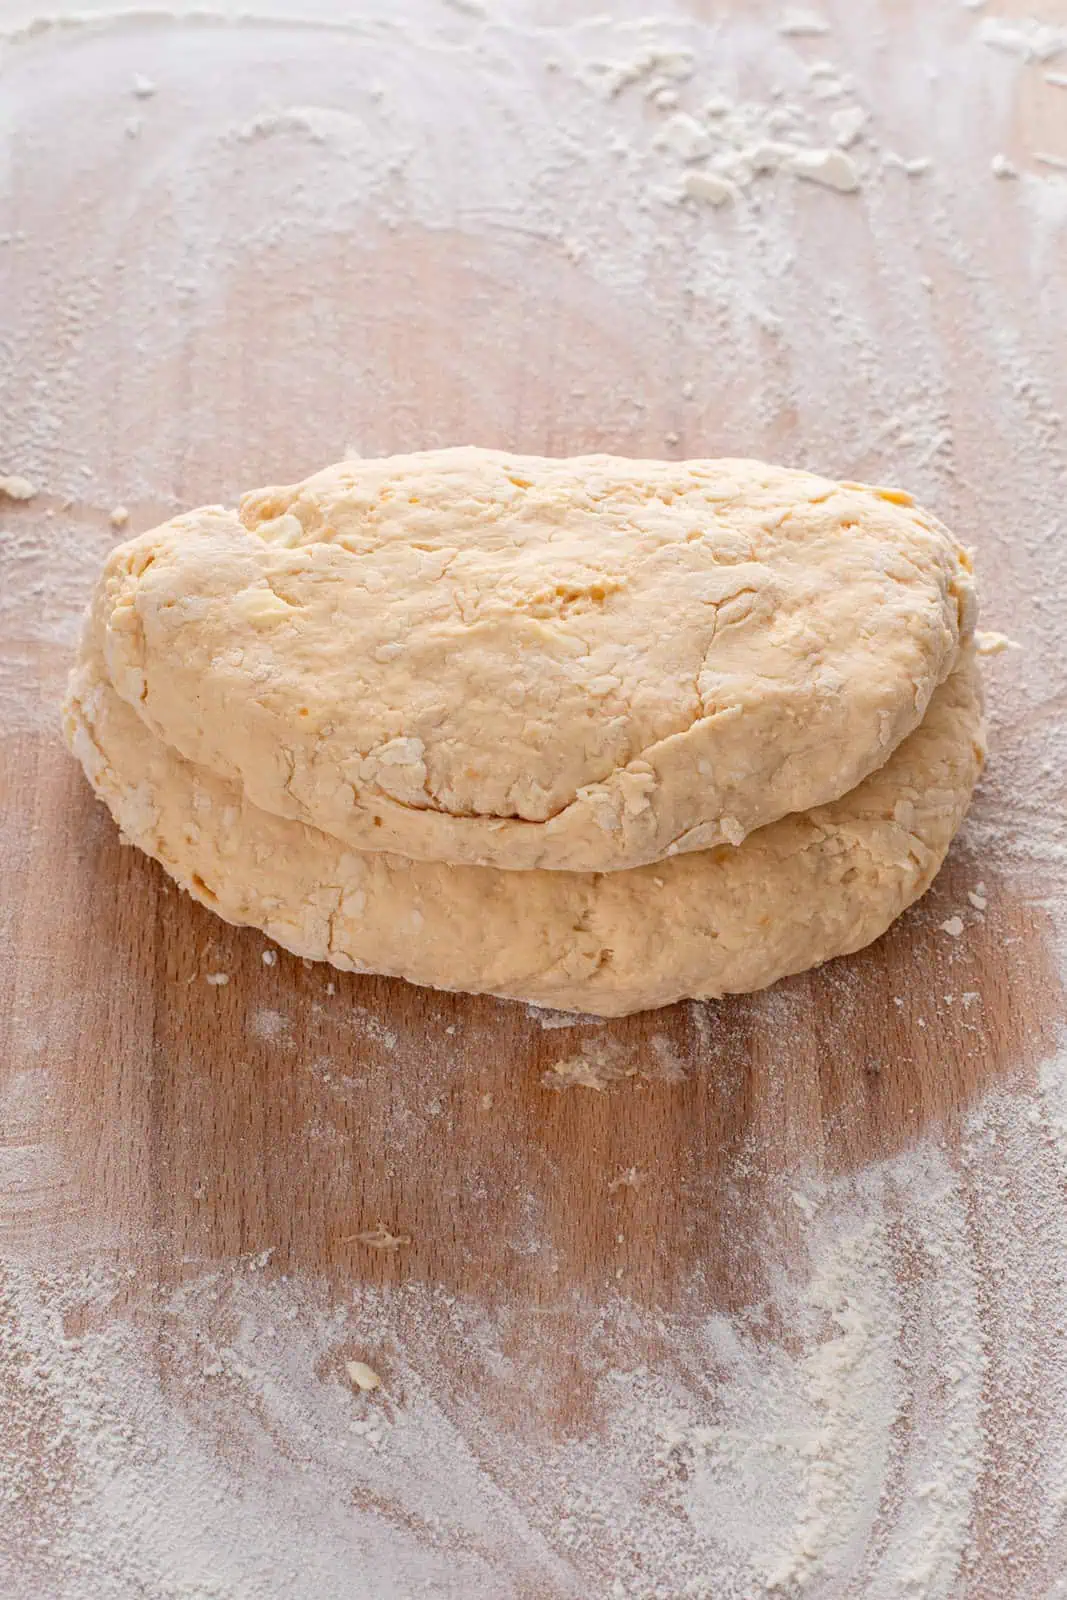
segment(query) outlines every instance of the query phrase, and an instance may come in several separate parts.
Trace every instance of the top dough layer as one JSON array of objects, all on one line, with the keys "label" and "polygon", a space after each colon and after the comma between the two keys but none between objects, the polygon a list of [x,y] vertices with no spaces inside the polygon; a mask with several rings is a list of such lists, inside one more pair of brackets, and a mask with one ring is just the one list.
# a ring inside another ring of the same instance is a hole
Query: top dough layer
[{"label": "top dough layer", "polygon": [[95,601],[111,683],[154,732],[183,756],[236,783],[259,808],[316,826],[353,846],[419,858],[518,869],[618,870],[742,837],[780,816],[836,800],[877,768],[918,724],[975,625],[969,555],[906,495],[743,460],[659,463],[600,456],[553,460],[464,448],[340,464],[294,486],[246,494],[238,514],[214,506],[182,516],[113,550]]}]

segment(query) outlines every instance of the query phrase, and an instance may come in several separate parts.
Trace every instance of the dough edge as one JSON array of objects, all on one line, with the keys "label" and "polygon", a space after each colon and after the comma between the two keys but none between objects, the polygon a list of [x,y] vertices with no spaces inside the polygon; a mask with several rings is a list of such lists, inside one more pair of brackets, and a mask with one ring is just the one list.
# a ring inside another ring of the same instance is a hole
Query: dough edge
[{"label": "dough edge", "polygon": [[834,803],[769,823],[741,843],[614,873],[519,872],[427,862],[355,850],[314,828],[258,809],[235,785],[183,759],[156,738],[112,688],[99,655],[88,651],[72,675],[65,711],[66,740],[127,838],[157,860],[182,888],[232,924],[253,926],[296,955],[446,990],[491,994],[551,1008],[613,1017],[689,999],[752,991],[871,943],[930,885],[964,815],[985,754],[980,681],[974,651],[968,648],[932,699],[922,722],[880,769]]}]

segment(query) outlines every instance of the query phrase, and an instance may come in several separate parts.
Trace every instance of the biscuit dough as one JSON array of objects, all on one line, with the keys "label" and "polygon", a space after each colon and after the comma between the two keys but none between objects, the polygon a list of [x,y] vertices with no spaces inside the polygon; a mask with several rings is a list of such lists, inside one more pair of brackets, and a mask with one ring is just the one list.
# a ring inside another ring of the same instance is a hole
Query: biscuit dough
[{"label": "biscuit dough", "polygon": [[967,648],[931,701],[924,720],[882,765],[842,799],[768,824],[736,847],[725,845],[623,872],[512,871],[437,863],[354,849],[316,828],[260,808],[231,778],[185,759],[159,739],[108,681],[99,634],[90,629],[67,699],[67,739],[127,837],[156,859],[191,894],[232,923],[254,925],[292,952],[344,968],[393,974],[434,987],[487,992],[563,1009],[616,1016],[686,998],[752,990],[869,943],[925,890],[939,867],[967,805],[983,759],[981,698],[973,649]]},{"label": "biscuit dough", "polygon": [[[117,783],[131,782],[137,760],[242,811],[253,835],[274,827],[259,812],[321,830],[352,850],[509,869],[611,872],[741,839],[776,819],[839,799],[882,765],[916,728],[974,629],[970,559],[944,528],[903,495],[744,460],[649,463],[597,455],[565,462],[466,448],[341,464],[296,485],[245,495],[239,513],[213,507],[190,513],[118,547],[108,560],[93,612],[111,685],[142,726],[126,719],[129,752],[111,751]],[[518,951],[474,985],[511,993],[529,989]],[[535,905],[550,890],[528,884],[474,893],[472,903]],[[402,869],[381,859],[352,866],[384,891]],[[293,906],[315,875],[304,859],[292,884],[278,883],[276,899]],[[616,885],[616,912],[640,944],[629,888]],[[700,962],[676,992],[720,983]],[[461,983],[428,959],[422,982]],[[355,941],[353,959],[373,960],[366,941]],[[156,797],[171,826],[177,817],[164,793]],[[751,955],[752,972],[780,964]],[[142,727],[174,754],[143,742]],[[588,891],[562,887],[568,905]],[[385,966],[404,971],[400,950]],[[237,848],[230,830],[215,845]]]}]

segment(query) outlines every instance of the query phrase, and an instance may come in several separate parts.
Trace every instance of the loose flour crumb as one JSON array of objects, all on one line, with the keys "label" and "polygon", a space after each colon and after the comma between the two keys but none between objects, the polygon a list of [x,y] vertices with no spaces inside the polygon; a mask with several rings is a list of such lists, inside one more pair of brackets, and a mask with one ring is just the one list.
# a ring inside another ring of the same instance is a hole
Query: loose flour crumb
[{"label": "loose flour crumb", "polygon": [[362,1360],[350,1360],[345,1363],[347,1374],[354,1387],[365,1393],[380,1388],[381,1380],[377,1372]]},{"label": "loose flour crumb", "polygon": [[4,497],[16,501],[27,501],[35,497],[38,491],[34,483],[23,476],[16,474],[0,475],[0,498]]}]

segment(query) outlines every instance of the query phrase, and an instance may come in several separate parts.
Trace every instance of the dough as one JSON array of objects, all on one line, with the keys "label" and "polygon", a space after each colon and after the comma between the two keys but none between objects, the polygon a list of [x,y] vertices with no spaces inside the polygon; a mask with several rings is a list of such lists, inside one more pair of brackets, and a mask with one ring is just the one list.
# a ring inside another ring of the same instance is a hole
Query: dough
[{"label": "dough", "polygon": [[[239,514],[216,507],[193,512],[121,546],[109,558],[95,610],[111,684],[148,730],[197,768],[192,776],[175,761],[175,782],[238,786],[262,811],[320,828],[348,846],[432,861],[575,871],[616,871],[743,837],[782,816],[838,799],[881,765],[915,728],[974,628],[970,560],[943,527],[902,495],[748,461],[636,462],[601,455],[561,462],[469,448],[341,464],[294,487],[246,495]],[[483,975],[480,986],[526,992],[518,951],[515,965]],[[402,869],[381,861],[362,868],[384,887]],[[708,971],[678,979],[681,993],[719,983]],[[507,890],[524,907],[549,890],[528,885]],[[461,982],[428,966],[423,981]],[[301,895],[314,874],[304,861]],[[132,778],[115,750],[115,772]],[[390,969],[408,970],[399,950]]]},{"label": "dough", "polygon": [[161,862],[182,887],[230,922],[255,925],[292,952],[347,968],[388,973],[440,988],[484,991],[558,1008],[615,1016],[693,996],[747,991],[867,944],[929,886],[964,812],[983,759],[980,693],[973,650],[966,648],[918,727],[878,769],[843,799],[766,825],[738,847],[723,846],[623,872],[513,871],[415,861],[395,855],[355,851],[318,829],[261,809],[230,779],[187,761],[159,740],[108,683],[98,635],[90,630],[67,703],[67,739],[128,838]]}]

